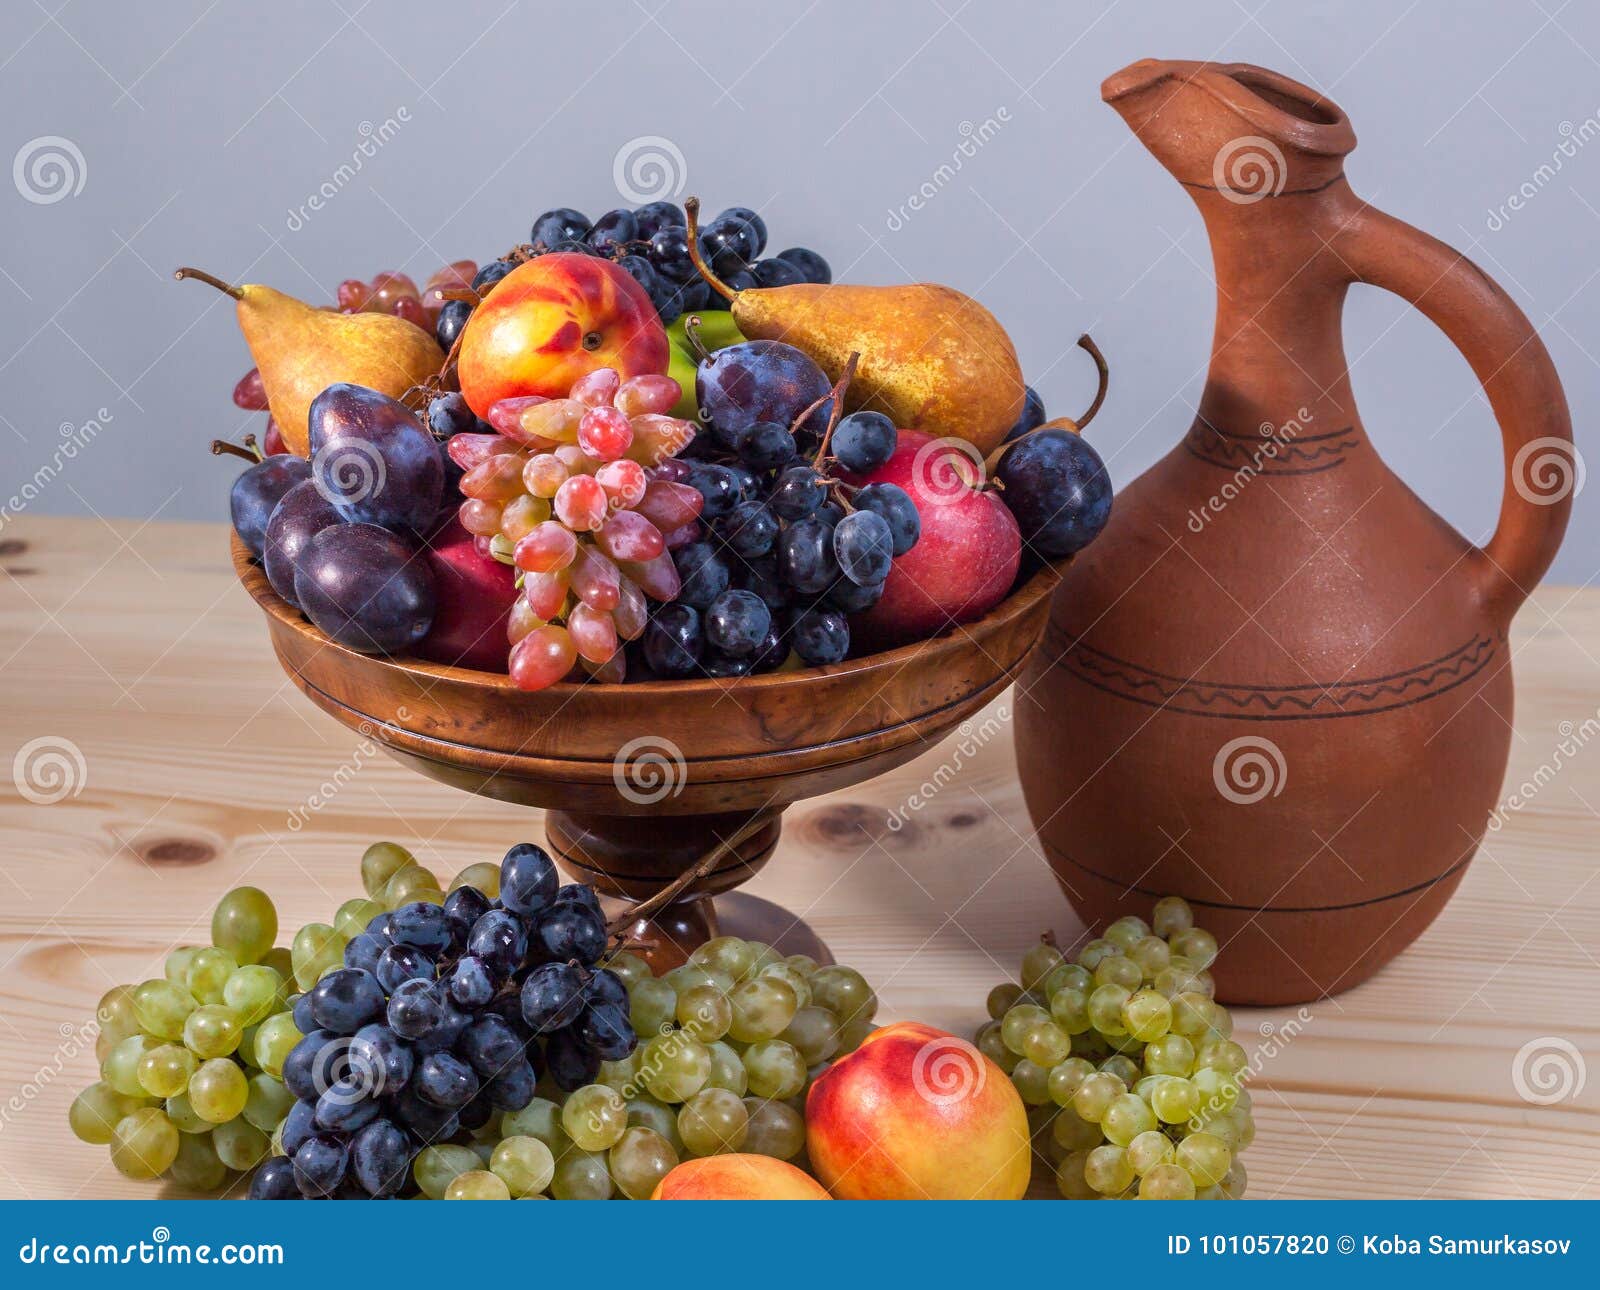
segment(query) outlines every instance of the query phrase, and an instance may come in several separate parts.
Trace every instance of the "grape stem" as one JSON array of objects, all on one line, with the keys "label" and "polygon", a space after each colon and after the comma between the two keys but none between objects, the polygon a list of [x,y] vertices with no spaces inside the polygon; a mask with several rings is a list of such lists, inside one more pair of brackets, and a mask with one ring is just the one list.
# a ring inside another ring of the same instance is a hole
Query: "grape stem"
[{"label": "grape stem", "polygon": [[813,469],[819,469],[826,458],[833,434],[843,412],[844,396],[855,375],[860,357],[859,352],[852,351],[847,361],[839,379],[827,395],[820,399],[802,415],[802,421],[824,401],[830,397],[833,401],[828,423],[813,464]]},{"label": "grape stem", "polygon": [[646,919],[670,903],[693,883],[708,874],[724,856],[766,824],[763,813],[757,812],[729,836],[721,840],[670,883],[652,896],[634,905],[612,920],[606,929],[612,938],[617,938],[638,921]]},{"label": "grape stem", "polygon": [[730,302],[734,300],[737,293],[714,274],[705,261],[698,242],[698,222],[700,203],[697,196],[691,196],[684,202],[687,221],[686,236],[689,257],[696,270],[709,285]]}]

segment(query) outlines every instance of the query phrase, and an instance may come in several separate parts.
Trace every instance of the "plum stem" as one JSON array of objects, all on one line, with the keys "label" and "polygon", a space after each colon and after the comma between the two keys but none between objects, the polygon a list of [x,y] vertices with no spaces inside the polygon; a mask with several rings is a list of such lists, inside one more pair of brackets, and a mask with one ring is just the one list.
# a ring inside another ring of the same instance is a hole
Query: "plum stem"
[{"label": "plum stem", "polygon": [[992,477],[996,471],[1001,460],[1015,445],[1044,430],[1057,430],[1068,428],[1074,433],[1080,433],[1100,410],[1106,396],[1109,380],[1109,372],[1107,362],[1093,339],[1086,333],[1079,337],[1076,345],[1089,353],[1095,362],[1098,376],[1097,391],[1090,405],[1078,419],[1062,418],[1048,420],[1016,437],[997,446],[984,461],[985,474]]},{"label": "plum stem", "polygon": [[180,267],[174,271],[174,279],[179,280],[194,279],[205,283],[237,300],[243,300],[242,289],[204,271],[190,267]]},{"label": "plum stem", "polygon": [[690,260],[703,279],[722,296],[731,302],[738,294],[715,275],[705,261],[698,243],[698,219],[700,204],[697,196],[691,196],[685,201],[687,247]]},{"label": "plum stem", "polygon": [[1102,406],[1107,393],[1109,381],[1109,370],[1108,365],[1101,351],[1088,333],[1083,333],[1077,340],[1077,346],[1089,353],[1096,365],[1098,381],[1096,393],[1090,405],[1075,423],[1080,432],[1091,422]]}]

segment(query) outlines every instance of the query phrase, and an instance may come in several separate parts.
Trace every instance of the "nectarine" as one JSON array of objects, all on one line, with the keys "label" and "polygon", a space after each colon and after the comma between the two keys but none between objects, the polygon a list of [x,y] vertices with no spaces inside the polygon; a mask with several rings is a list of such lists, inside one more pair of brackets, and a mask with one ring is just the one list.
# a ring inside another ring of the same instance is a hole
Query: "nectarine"
[{"label": "nectarine", "polygon": [[729,1153],[685,1161],[670,1171],[657,1186],[651,1200],[831,1200],[827,1191],[811,1177],[793,1165],[771,1157],[751,1154]]},{"label": "nectarine", "polygon": [[814,1082],[806,1100],[808,1157],[820,1180],[840,1199],[1021,1199],[1028,1186],[1031,1168],[1029,1127],[1025,1107],[1007,1075],[968,1041],[914,1021],[875,1030],[854,1052],[836,1062]]},{"label": "nectarine", "polygon": [[636,375],[665,373],[669,358],[669,341],[649,296],[628,273],[609,261],[576,253],[556,252],[525,262],[496,284],[468,318],[459,343],[458,374],[462,394],[478,417],[486,417],[490,406],[501,399],[519,396],[565,397],[578,377],[603,366],[615,369],[624,381]]}]

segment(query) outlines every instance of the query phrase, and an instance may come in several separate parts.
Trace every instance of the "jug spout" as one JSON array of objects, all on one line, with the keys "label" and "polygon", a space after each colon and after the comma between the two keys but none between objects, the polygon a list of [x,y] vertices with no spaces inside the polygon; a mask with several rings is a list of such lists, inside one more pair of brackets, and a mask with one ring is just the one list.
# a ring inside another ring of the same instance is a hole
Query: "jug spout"
[{"label": "jug spout", "polygon": [[1289,78],[1255,65],[1143,58],[1109,77],[1102,84],[1102,99],[1118,111],[1147,149],[1193,193],[1214,192],[1235,204],[1248,205],[1266,198],[1318,191],[1335,183],[1343,174],[1343,159],[1356,145],[1355,133],[1341,108],[1315,91]]}]

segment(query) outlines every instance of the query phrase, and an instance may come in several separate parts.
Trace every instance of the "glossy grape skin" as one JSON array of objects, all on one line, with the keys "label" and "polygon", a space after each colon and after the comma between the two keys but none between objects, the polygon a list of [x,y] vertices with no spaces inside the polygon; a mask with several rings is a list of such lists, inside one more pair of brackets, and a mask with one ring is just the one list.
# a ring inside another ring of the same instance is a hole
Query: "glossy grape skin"
[{"label": "glossy grape skin", "polygon": [[572,208],[557,208],[543,213],[534,220],[530,234],[530,242],[550,249],[560,242],[585,239],[591,227],[591,222],[583,213]]},{"label": "glossy grape skin", "polygon": [[586,1152],[574,1147],[559,1158],[550,1190],[555,1199],[578,1200],[602,1200],[610,1198],[614,1190],[614,1184],[609,1172],[606,1155]]},{"label": "glossy grape skin", "polygon": [[705,632],[708,645],[727,656],[745,657],[754,653],[764,640],[772,625],[771,612],[759,597],[748,591],[728,590],[717,597],[705,611]]},{"label": "glossy grape skin", "polygon": [[308,420],[313,479],[344,521],[426,533],[432,526],[443,496],[444,458],[436,441],[401,403],[377,391],[347,383],[338,383],[325,388],[311,403]]},{"label": "glossy grape skin", "polygon": [[[239,1046],[243,1031],[238,1014],[224,1005],[204,1005],[191,1012],[185,1022],[183,1039],[191,1052],[202,1059],[225,1058]],[[164,1095],[169,1096],[183,1090],[170,1088]]]},{"label": "glossy grape skin", "polygon": [[298,608],[299,603],[295,589],[295,576],[299,556],[314,535],[326,528],[342,523],[342,517],[317,487],[315,482],[309,478],[292,486],[284,493],[271,513],[264,533],[262,562],[272,588],[284,600]]},{"label": "glossy grape skin", "polygon": [[254,1167],[267,1156],[272,1147],[267,1133],[241,1118],[214,1126],[210,1137],[218,1157],[228,1168],[243,1172]]},{"label": "glossy grape skin", "polygon": [[370,898],[376,901],[381,900],[386,884],[400,871],[417,863],[411,852],[399,844],[385,841],[371,844],[363,853],[360,863],[363,886]]},{"label": "glossy grape skin", "polygon": [[843,469],[860,474],[869,473],[887,464],[897,447],[897,430],[892,420],[880,412],[859,411],[842,418],[835,428],[830,443],[831,453]]},{"label": "glossy grape skin", "polygon": [[153,979],[140,984],[136,989],[133,998],[136,1015],[144,1032],[158,1039],[179,1041],[183,1036],[183,1029],[186,1019],[196,1006],[194,999],[183,989],[163,979]]},{"label": "glossy grape skin", "polygon": [[385,529],[365,522],[330,526],[314,535],[299,554],[295,579],[297,602],[311,620],[335,642],[363,653],[399,653],[420,641],[432,624],[437,602],[434,575],[427,561],[404,539]]},{"label": "glossy grape skin", "polygon": [[784,260],[794,265],[800,271],[803,281],[816,284],[826,284],[832,282],[832,273],[828,262],[819,254],[805,247],[794,247],[778,252],[776,258]]},{"label": "glossy grape skin", "polygon": [[283,978],[272,968],[259,964],[248,964],[229,973],[222,990],[222,1002],[235,1013],[241,1026],[245,1028],[256,1026],[283,1004]]},{"label": "glossy grape skin", "polygon": [[[769,421],[791,428],[800,414],[830,391],[831,383],[814,360],[795,347],[773,340],[751,340],[716,351],[698,366],[696,377],[696,398],[702,417],[724,443],[735,444],[756,423]],[[828,406],[825,402],[807,421],[807,427],[818,431],[826,421]]]},{"label": "glossy grape skin", "polygon": [[726,275],[736,273],[759,256],[765,245],[766,235],[764,224],[746,208],[734,207],[722,212],[699,229],[701,251],[717,272]]},{"label": "glossy grape skin", "polygon": [[1196,1190],[1194,1182],[1189,1173],[1175,1162],[1154,1166],[1140,1181],[1138,1192],[1140,1199],[1194,1199]]},{"label": "glossy grape skin", "polygon": [[284,454],[270,457],[242,472],[235,480],[230,490],[230,514],[235,531],[256,559],[262,558],[268,522],[273,510],[286,492],[296,484],[310,480],[311,465],[305,458]]},{"label": "glossy grape skin", "polygon": [[862,488],[852,496],[852,503],[857,509],[875,512],[888,523],[891,532],[893,556],[903,555],[913,547],[920,536],[920,514],[910,495],[897,485],[886,483],[873,483]]},{"label": "glossy grape skin", "polygon": [[80,1140],[93,1145],[108,1145],[112,1140],[116,1126],[123,1118],[149,1104],[147,1098],[142,1096],[126,1096],[118,1092],[108,1083],[102,1080],[90,1085],[77,1095],[70,1106],[68,1116],[70,1129]]},{"label": "glossy grape skin", "polygon": [[656,1100],[668,1103],[681,1103],[701,1090],[709,1080],[711,1068],[711,1054],[705,1045],[692,1040],[680,1031],[668,1034],[658,1034],[642,1047],[640,1059],[641,1082]]},{"label": "glossy grape skin", "polygon": [[113,1131],[110,1154],[112,1163],[125,1176],[138,1180],[153,1179],[167,1170],[175,1160],[179,1149],[179,1133],[164,1113],[153,1107],[144,1107],[132,1112],[117,1123]]},{"label": "glossy grape skin", "polygon": [[629,1199],[642,1200],[649,1198],[658,1184],[679,1162],[679,1153],[669,1139],[653,1129],[640,1125],[633,1125],[628,1128],[607,1154],[608,1169],[617,1190]]},{"label": "glossy grape skin", "polygon": [[1070,431],[1050,429],[1034,433],[1014,445],[1002,458],[996,472],[1006,504],[1018,521],[1024,543],[1043,558],[1057,558],[1081,550],[1099,534],[1109,518],[1112,502],[1111,480],[1098,453],[1083,437]]},{"label": "glossy grape skin", "polygon": [[688,604],[674,603],[664,606],[652,616],[644,634],[642,647],[645,658],[651,668],[664,677],[685,677],[697,672],[705,646],[704,633],[699,612]]},{"label": "glossy grape skin", "polygon": [[357,1132],[351,1143],[351,1171],[356,1180],[369,1195],[380,1197],[399,1193],[409,1176],[413,1152],[412,1141],[402,1128],[391,1121],[380,1118],[372,1121]]},{"label": "glossy grape skin", "polygon": [[790,261],[775,257],[757,261],[750,270],[761,287],[776,287],[800,284],[805,280],[800,268]]},{"label": "glossy grape skin", "polygon": [[607,1150],[619,1140],[627,1127],[627,1108],[623,1099],[615,1090],[597,1084],[583,1087],[571,1093],[562,1108],[562,1126],[573,1143],[581,1150],[595,1152]]},{"label": "glossy grape skin", "polygon": [[849,580],[862,587],[879,585],[887,578],[892,561],[894,541],[892,531],[887,521],[871,511],[862,510],[846,516],[835,528],[833,534],[833,551],[840,570]]},{"label": "glossy grape skin", "polygon": [[549,1187],[555,1173],[555,1159],[549,1147],[540,1139],[524,1135],[505,1137],[495,1145],[489,1162],[490,1170],[504,1182],[513,1198],[538,1195]]},{"label": "glossy grape skin", "polygon": [[239,964],[257,963],[271,948],[277,936],[278,922],[276,910],[269,896],[258,888],[247,886],[229,890],[218,904],[212,918],[211,933],[214,945],[228,951]]},{"label": "glossy grape skin", "polygon": [[790,642],[794,650],[804,662],[810,665],[825,665],[841,661],[848,655],[850,640],[849,626],[842,614],[833,611],[809,610],[796,615],[791,628]]},{"label": "glossy grape skin", "polygon": [[203,1062],[190,1079],[185,1096],[196,1115],[212,1124],[221,1124],[233,1119],[243,1111],[249,1092],[248,1080],[238,1065],[224,1056]]},{"label": "glossy grape skin", "polygon": [[820,518],[812,517],[787,524],[776,545],[780,577],[794,589],[804,594],[817,594],[826,590],[840,575],[840,566],[834,550],[834,527]]}]

